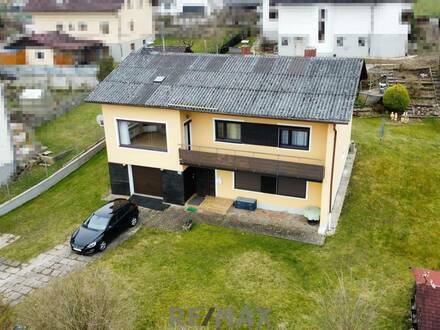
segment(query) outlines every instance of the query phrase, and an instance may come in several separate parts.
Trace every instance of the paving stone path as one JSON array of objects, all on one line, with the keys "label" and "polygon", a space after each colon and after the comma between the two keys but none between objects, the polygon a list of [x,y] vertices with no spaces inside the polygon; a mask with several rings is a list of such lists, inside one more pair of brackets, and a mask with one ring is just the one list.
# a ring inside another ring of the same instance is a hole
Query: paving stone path
[{"label": "paving stone path", "polygon": [[[63,244],[58,245],[52,249],[46,252],[41,254],[25,263],[6,259],[0,257],[0,296],[4,299],[6,303],[13,305],[17,304],[20,300],[34,289],[44,287],[53,279],[66,275],[76,269],[83,267],[88,263],[99,257],[103,253],[100,253],[90,256],[79,255],[71,251],[68,241]],[[114,241],[109,245],[108,249],[113,248],[128,238],[136,233],[140,226],[138,225],[122,234]],[[148,212],[142,212],[143,216],[148,216]]]},{"label": "paving stone path", "polygon": [[4,234],[0,234],[0,249],[14,242],[20,238],[20,236],[16,236],[12,234],[8,234],[6,233]]}]

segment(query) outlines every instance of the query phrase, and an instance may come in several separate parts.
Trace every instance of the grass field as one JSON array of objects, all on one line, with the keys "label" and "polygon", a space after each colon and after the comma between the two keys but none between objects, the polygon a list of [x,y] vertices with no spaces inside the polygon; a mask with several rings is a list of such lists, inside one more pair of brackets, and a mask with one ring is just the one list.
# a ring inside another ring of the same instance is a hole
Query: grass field
[{"label": "grass field", "polygon": [[[56,154],[62,150],[73,149],[67,156],[48,168],[48,175],[53,173],[69,160],[102,137],[104,134],[102,128],[97,125],[96,121],[96,117],[101,111],[99,105],[93,104],[83,104],[76,108],[47,123],[36,129],[35,134],[36,141],[47,147]],[[36,166],[29,170],[23,172],[17,180],[10,184],[10,197],[15,196],[36,184],[46,177],[46,171],[44,167],[40,166]],[[0,204],[10,198],[4,186],[0,188]]]},{"label": "grass field", "polygon": [[415,3],[415,8],[414,6],[416,16],[417,16],[440,17],[440,2],[437,0],[416,0]]},{"label": "grass field", "polygon": [[[438,170],[440,141],[440,121],[430,120],[403,125],[387,123],[383,141],[378,137],[381,119],[354,119],[353,136],[358,144],[358,155],[338,231],[321,247],[204,225],[198,225],[189,233],[169,233],[143,228],[133,237],[89,266],[106,268],[123,276],[136,292],[133,298],[138,308],[137,328],[162,328],[167,324],[170,306],[185,308],[201,307],[204,314],[209,307],[230,307],[237,313],[244,305],[254,308],[259,306],[271,309],[270,319],[275,328],[294,329],[307,329],[320,328],[316,323],[316,307],[310,295],[331,289],[335,286],[337,274],[344,274],[357,289],[357,293],[367,297],[376,306],[377,316],[374,328],[387,329],[404,329],[413,282],[409,268],[414,266],[439,269],[440,231],[437,218],[440,207],[440,174]],[[23,260],[64,240],[74,226],[80,223],[86,214],[102,203],[99,198],[108,188],[105,154],[101,153],[81,169],[45,194],[9,215],[0,219],[0,232],[9,232],[21,235],[23,239],[0,251],[0,255]]]}]

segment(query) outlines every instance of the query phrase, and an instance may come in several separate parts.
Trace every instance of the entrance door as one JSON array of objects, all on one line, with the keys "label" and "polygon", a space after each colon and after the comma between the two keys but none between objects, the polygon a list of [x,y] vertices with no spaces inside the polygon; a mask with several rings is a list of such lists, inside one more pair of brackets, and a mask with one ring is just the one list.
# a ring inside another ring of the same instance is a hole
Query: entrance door
[{"label": "entrance door", "polygon": [[132,166],[133,181],[134,189],[134,193],[158,197],[162,197],[162,188],[161,173],[160,169],[146,167],[136,166]]},{"label": "entrance door", "polygon": [[184,125],[184,141],[185,147],[187,150],[191,150],[191,146],[190,148],[192,142],[191,139],[191,135],[192,123],[190,119],[189,121],[185,122]]},{"label": "entrance door", "polygon": [[295,37],[294,40],[295,56],[304,56],[305,48],[306,48],[305,43],[305,41],[303,37]]},{"label": "entrance door", "polygon": [[207,195],[211,196],[215,196],[215,169],[196,168],[196,193],[201,196],[205,196]]}]

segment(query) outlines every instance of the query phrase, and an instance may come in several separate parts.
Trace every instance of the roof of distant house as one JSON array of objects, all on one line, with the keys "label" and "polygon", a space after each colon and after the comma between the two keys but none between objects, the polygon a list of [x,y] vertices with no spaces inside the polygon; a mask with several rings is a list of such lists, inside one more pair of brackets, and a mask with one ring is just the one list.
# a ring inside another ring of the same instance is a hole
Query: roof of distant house
[{"label": "roof of distant house", "polygon": [[[265,56],[247,56],[204,54],[158,53],[146,47],[129,55],[87,98],[88,102],[164,108],[244,116],[302,120],[338,123],[347,123],[351,120],[354,101],[360,79],[366,76],[365,62],[361,59],[335,58],[312,58]],[[155,81],[157,77],[166,77],[160,82]]]},{"label": "roof of distant house", "polygon": [[414,268],[412,270],[416,283],[416,293],[415,298],[417,317],[417,321],[418,329],[429,330],[436,330],[440,328],[440,272],[426,269]]},{"label": "roof of distant house", "polygon": [[12,49],[17,49],[31,47],[44,47],[56,49],[69,50],[73,50],[82,49],[86,47],[94,47],[101,46],[103,42],[92,40],[86,40],[78,39],[63,33],[55,32],[46,32],[48,33],[36,34],[32,34],[27,36],[23,36],[8,45],[7,48]]},{"label": "roof of distant house", "polygon": [[122,6],[125,0],[29,0],[23,10],[27,12],[111,12],[119,10]]}]

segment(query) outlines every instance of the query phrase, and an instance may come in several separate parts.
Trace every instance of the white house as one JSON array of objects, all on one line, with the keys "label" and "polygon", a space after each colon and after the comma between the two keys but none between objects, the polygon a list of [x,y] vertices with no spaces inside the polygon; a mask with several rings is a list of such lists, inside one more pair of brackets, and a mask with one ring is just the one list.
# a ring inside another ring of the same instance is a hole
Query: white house
[{"label": "white house", "polygon": [[155,10],[156,14],[160,15],[175,16],[198,17],[200,18],[204,17],[208,17],[214,12],[222,8],[223,6],[223,0],[158,0],[155,6]]},{"label": "white house", "polygon": [[5,104],[5,99],[3,95],[3,86],[0,82],[0,185],[7,184],[14,171],[14,157],[11,132],[10,133],[8,115],[6,111]]},{"label": "white house", "polygon": [[306,48],[315,48],[318,56],[366,57],[389,58],[407,56],[408,46],[408,35],[410,31],[410,26],[403,17],[412,10],[412,0],[263,0],[262,19],[263,37],[278,42],[278,50],[280,55],[303,56]]}]

